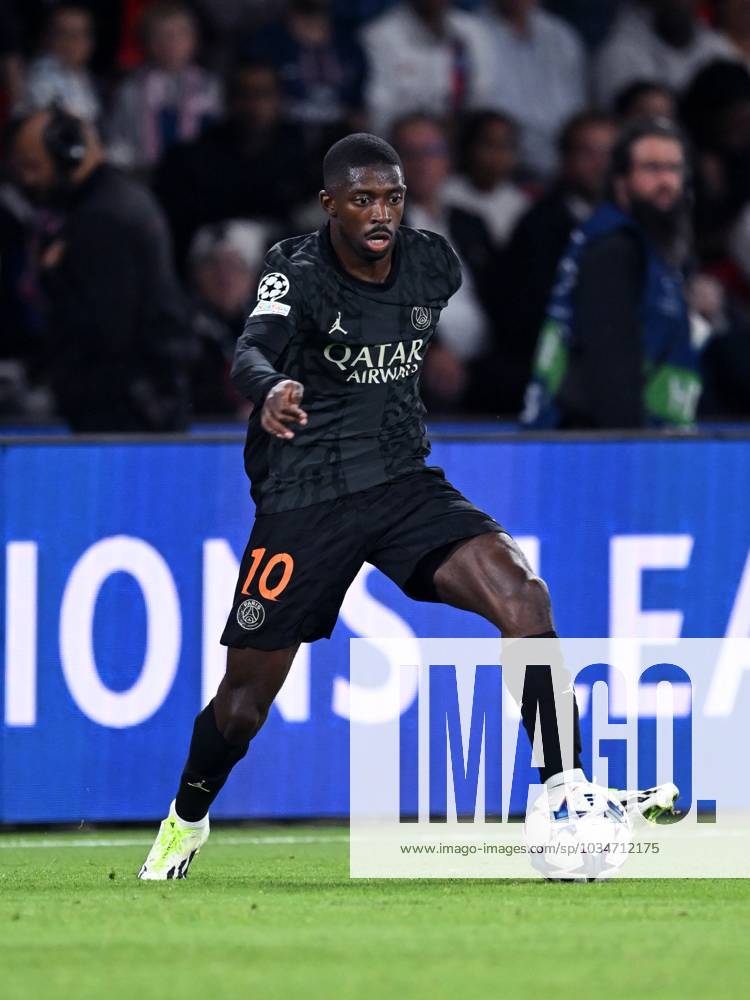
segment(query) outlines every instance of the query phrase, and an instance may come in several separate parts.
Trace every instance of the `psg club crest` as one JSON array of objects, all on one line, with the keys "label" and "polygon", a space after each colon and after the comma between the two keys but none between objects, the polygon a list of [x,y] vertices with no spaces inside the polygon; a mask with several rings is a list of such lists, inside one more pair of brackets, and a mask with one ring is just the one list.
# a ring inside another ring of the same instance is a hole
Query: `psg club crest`
[{"label": "psg club crest", "polygon": [[418,331],[425,331],[431,324],[432,320],[430,308],[422,306],[416,306],[412,308],[411,321],[414,328]]},{"label": "psg club crest", "polygon": [[239,625],[244,629],[249,631],[259,628],[263,623],[265,619],[265,611],[262,605],[259,601],[252,599],[247,599],[237,609],[236,617]]},{"label": "psg club crest", "polygon": [[259,301],[274,301],[284,297],[289,290],[290,285],[288,279],[284,274],[277,272],[272,272],[264,276],[259,284],[258,293],[258,297]]}]

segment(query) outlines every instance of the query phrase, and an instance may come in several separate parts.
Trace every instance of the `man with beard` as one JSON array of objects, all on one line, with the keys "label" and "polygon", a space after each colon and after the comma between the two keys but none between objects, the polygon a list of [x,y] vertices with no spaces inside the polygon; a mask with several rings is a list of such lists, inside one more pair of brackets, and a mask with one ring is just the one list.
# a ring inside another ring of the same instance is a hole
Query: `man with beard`
[{"label": "man with beard", "polygon": [[169,236],[164,219],[151,195],[108,165],[94,129],[57,107],[33,112],[13,123],[10,144],[11,169],[19,187],[41,216],[57,219],[37,242],[35,262],[47,300],[48,347],[46,365],[61,414],[75,431],[169,431],[183,428],[187,411],[187,380],[184,373],[189,333],[185,303],[173,269]]},{"label": "man with beard", "polygon": [[558,270],[536,354],[533,379],[528,388],[522,422],[531,427],[596,428],[635,428],[647,426],[684,426],[692,424],[701,390],[696,353],[691,342],[690,318],[684,291],[682,269],[689,251],[686,148],[677,126],[663,118],[638,122],[624,132],[613,151],[608,200],[573,235]]}]

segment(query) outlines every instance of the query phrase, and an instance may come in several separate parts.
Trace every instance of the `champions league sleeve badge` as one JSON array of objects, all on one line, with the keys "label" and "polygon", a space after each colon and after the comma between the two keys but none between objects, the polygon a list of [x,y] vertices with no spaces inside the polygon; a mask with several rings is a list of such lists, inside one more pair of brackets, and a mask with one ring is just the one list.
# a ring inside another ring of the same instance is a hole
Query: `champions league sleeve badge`
[{"label": "champions league sleeve badge", "polygon": [[290,286],[288,278],[283,274],[279,272],[272,272],[263,276],[260,282],[258,290],[258,301],[274,301],[282,298],[288,293]]},{"label": "champions league sleeve badge", "polygon": [[286,296],[290,288],[289,279],[283,274],[279,272],[272,272],[263,276],[258,287],[258,301],[250,316],[267,315],[273,315],[288,316],[292,308],[289,304],[278,301]]}]

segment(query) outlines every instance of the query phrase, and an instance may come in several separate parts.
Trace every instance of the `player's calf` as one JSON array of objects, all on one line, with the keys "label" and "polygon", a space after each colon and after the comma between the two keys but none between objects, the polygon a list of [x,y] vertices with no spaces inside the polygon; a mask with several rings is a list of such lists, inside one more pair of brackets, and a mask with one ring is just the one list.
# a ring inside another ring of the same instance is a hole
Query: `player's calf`
[{"label": "player's calf", "polygon": [[162,824],[153,847],[138,877],[145,879],[183,878],[194,856],[208,835],[208,811],[236,764],[246,755],[250,741],[263,725],[269,709],[288,672],[297,646],[269,652],[252,649],[230,648],[226,671],[216,696],[196,717],[187,760],[170,814]]}]

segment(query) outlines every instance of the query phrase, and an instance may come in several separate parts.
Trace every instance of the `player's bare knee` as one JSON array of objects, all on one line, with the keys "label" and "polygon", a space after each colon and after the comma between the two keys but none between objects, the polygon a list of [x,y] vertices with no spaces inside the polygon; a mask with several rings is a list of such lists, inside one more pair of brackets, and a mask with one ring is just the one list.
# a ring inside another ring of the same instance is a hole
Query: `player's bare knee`
[{"label": "player's bare knee", "polygon": [[253,739],[266,720],[269,706],[265,706],[252,696],[233,700],[223,728],[222,734],[229,743],[242,744]]},{"label": "player's bare knee", "polygon": [[525,636],[538,634],[551,629],[551,616],[549,592],[546,584],[541,578],[530,573],[517,575],[511,585],[506,586],[502,602],[501,616],[503,633],[508,636]]}]

